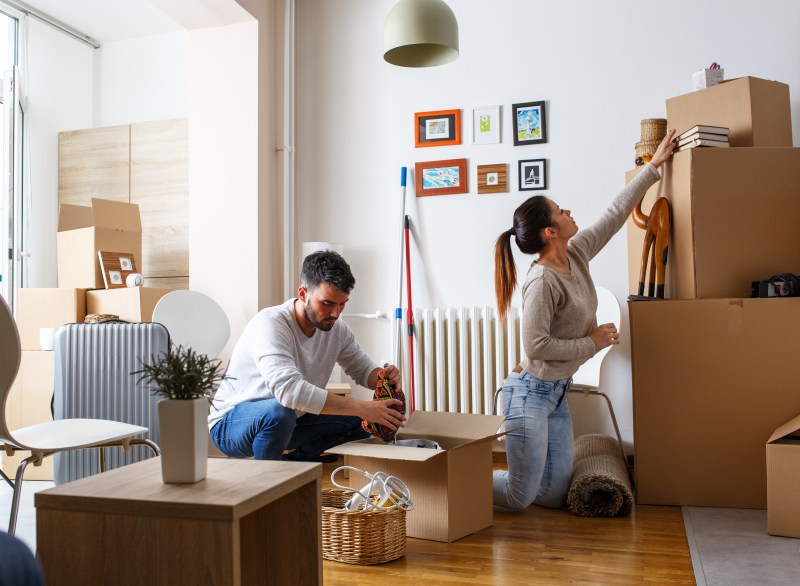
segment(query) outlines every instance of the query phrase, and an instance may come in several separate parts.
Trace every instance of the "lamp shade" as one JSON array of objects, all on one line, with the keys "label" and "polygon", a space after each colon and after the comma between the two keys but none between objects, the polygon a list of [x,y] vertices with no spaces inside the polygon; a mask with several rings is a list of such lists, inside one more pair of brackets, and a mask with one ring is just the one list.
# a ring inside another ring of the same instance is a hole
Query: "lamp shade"
[{"label": "lamp shade", "polygon": [[391,64],[406,67],[427,67],[445,64],[454,60],[459,56],[458,23],[453,12],[443,0],[400,0],[388,14],[384,26],[384,60]]}]

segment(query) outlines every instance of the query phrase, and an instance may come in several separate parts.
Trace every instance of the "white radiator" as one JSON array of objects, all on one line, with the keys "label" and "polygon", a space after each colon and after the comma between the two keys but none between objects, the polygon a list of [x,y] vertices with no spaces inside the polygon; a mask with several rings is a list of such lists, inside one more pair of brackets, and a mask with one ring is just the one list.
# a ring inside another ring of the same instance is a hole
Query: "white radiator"
[{"label": "white radiator", "polygon": [[[519,308],[511,307],[505,320],[499,320],[496,308],[426,308],[414,310],[415,333],[414,344],[415,408],[428,411],[443,411],[492,415],[495,390],[501,387],[508,373],[519,363],[522,350]],[[402,364],[403,386],[406,393],[411,392],[407,336],[402,343]],[[407,324],[407,316],[404,310],[403,323]]]}]

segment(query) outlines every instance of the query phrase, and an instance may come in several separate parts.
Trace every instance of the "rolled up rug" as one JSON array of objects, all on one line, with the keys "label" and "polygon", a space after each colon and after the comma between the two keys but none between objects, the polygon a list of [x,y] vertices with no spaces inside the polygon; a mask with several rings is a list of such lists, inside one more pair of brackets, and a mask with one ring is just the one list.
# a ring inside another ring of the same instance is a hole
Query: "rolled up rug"
[{"label": "rolled up rug", "polygon": [[567,505],[575,515],[589,517],[608,517],[629,515],[633,505],[633,497],[625,463],[620,456],[619,447],[614,438],[600,434],[589,434],[578,437],[575,441],[573,475],[567,497]]}]

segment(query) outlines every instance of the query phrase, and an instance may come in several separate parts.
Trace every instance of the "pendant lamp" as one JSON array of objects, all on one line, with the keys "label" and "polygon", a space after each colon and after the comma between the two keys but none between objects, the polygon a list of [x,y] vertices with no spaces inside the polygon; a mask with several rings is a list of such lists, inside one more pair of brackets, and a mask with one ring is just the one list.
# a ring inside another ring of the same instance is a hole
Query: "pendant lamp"
[{"label": "pendant lamp", "polygon": [[458,31],[458,23],[453,12],[443,0],[400,0],[389,13],[384,24],[384,60],[391,64],[406,67],[428,67],[446,64],[456,59],[459,54]]}]

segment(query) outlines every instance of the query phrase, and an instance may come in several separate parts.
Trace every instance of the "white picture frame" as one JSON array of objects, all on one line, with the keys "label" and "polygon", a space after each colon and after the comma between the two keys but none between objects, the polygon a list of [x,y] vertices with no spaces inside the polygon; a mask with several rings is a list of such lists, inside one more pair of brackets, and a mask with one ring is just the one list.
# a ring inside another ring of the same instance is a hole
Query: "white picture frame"
[{"label": "white picture frame", "polygon": [[477,107],[472,109],[472,145],[497,144],[501,143],[501,105]]}]

